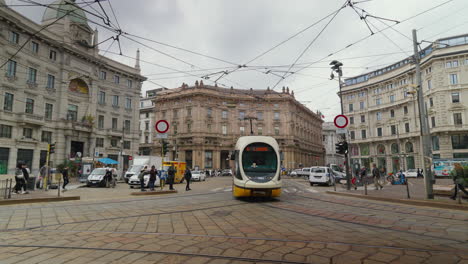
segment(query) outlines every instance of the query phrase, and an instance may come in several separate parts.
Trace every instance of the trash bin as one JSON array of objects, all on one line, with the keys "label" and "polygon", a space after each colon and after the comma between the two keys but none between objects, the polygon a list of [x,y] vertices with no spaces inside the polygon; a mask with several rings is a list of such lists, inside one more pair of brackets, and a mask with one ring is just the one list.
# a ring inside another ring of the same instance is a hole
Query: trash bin
[{"label": "trash bin", "polygon": [[27,184],[26,182],[27,190],[35,190],[36,177],[34,177],[30,176],[28,179]]}]

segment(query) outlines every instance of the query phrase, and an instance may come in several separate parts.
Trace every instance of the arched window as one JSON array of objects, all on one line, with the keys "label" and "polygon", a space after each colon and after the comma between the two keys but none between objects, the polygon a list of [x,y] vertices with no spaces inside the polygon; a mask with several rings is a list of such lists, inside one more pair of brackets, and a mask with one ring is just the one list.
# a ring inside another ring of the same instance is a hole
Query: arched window
[{"label": "arched window", "polygon": [[412,153],[414,152],[413,145],[411,142],[406,142],[405,147],[406,154],[407,153]]},{"label": "arched window", "polygon": [[72,80],[71,80],[69,84],[69,91],[75,92],[88,95],[87,94],[89,93],[89,89],[88,86],[84,80],[77,78]]},{"label": "arched window", "polygon": [[380,155],[386,154],[385,153],[385,146],[381,144],[380,143],[377,147],[377,154]]},{"label": "arched window", "polygon": [[398,144],[394,143],[391,145],[391,153],[394,154],[398,154],[399,152],[399,148]]},{"label": "arched window", "polygon": [[369,145],[367,144],[363,144],[365,145],[361,145],[360,148],[361,156],[368,156],[369,154]]}]

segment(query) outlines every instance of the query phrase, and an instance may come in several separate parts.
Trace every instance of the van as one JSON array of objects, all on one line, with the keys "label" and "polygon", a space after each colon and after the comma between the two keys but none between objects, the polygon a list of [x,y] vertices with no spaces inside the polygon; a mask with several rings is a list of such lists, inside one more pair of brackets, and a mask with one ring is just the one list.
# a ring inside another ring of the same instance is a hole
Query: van
[{"label": "van", "polygon": [[309,177],[309,181],[311,186],[313,186],[313,184],[325,184],[329,186],[331,186],[335,183],[335,179],[334,174],[332,169],[328,167],[312,167],[310,168]]}]

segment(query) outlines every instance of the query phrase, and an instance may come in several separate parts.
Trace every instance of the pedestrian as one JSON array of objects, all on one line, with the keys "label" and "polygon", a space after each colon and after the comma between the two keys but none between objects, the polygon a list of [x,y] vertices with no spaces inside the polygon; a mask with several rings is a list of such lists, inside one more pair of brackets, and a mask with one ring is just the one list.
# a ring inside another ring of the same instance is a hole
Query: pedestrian
[{"label": "pedestrian", "polygon": [[15,172],[15,185],[14,189],[15,189],[14,193],[18,194],[22,193],[20,194],[24,193],[21,191],[24,180],[24,175],[22,169],[22,164],[20,163],[18,163]]},{"label": "pedestrian", "polygon": [[44,183],[47,181],[45,180],[48,175],[47,173],[48,167],[47,165],[43,165],[40,169],[39,174],[39,180],[36,186],[36,187],[41,189],[44,188]]},{"label": "pedestrian", "polygon": [[375,189],[378,190],[380,186],[380,189],[383,189],[383,185],[380,182],[380,173],[378,169],[377,170],[376,165],[377,164],[373,163],[372,176],[374,181]]},{"label": "pedestrian", "polygon": [[161,171],[163,170],[159,171],[160,182],[160,186],[161,190],[163,190],[165,183],[167,179],[167,172],[165,171]]},{"label": "pedestrian", "polygon": [[142,193],[144,191],[145,191],[144,177],[147,173],[147,166],[144,166],[144,167],[140,172],[138,176],[138,177],[140,181],[140,185]]},{"label": "pedestrian", "polygon": [[466,172],[459,162],[454,164],[454,170],[453,168],[450,172],[450,176],[451,176],[455,186],[453,195],[449,198],[455,200],[458,194],[459,190],[460,190],[466,194],[464,195],[468,195],[468,190],[465,189],[465,186],[468,185],[468,178],[465,177],[465,172]]},{"label": "pedestrian", "polygon": [[154,165],[151,168],[150,172],[149,173],[150,177],[149,178],[149,185],[150,191],[154,191],[154,189],[156,178],[158,174],[158,173]]},{"label": "pedestrian", "polygon": [[24,194],[28,194],[27,187],[28,182],[30,173],[30,171],[26,164],[22,164],[22,170],[24,177],[22,187],[24,191],[22,193]]},{"label": "pedestrian", "polygon": [[63,192],[67,191],[66,186],[69,182],[68,171],[69,168],[67,167],[68,166],[64,167],[62,171],[63,181],[63,187],[62,185]]},{"label": "pedestrian", "polygon": [[360,181],[362,182],[366,181],[367,184],[367,170],[365,166],[364,165],[361,169],[360,174],[360,179],[361,177]]},{"label": "pedestrian", "polygon": [[169,185],[169,190],[174,190],[173,186],[175,178],[175,170],[173,166],[171,166],[170,168],[169,166],[168,173],[168,180],[167,178]]},{"label": "pedestrian", "polygon": [[357,179],[356,175],[353,175],[352,180],[351,178],[351,183],[355,190],[357,190]]},{"label": "pedestrian", "polygon": [[192,177],[192,176],[191,172],[189,168],[186,168],[184,175],[184,177],[186,181],[186,191],[192,190],[190,188],[190,181]]}]

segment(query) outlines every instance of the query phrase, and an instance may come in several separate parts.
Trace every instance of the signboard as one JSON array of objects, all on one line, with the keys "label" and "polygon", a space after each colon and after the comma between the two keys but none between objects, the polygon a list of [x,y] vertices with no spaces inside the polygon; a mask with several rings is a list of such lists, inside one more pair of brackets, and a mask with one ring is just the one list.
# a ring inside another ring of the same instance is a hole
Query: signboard
[{"label": "signboard", "polygon": [[348,124],[348,118],[344,115],[337,115],[334,120],[334,123],[337,128],[345,128]]},{"label": "signboard", "polygon": [[347,133],[347,129],[345,128],[337,128],[336,131],[337,134],[346,134]]},{"label": "signboard", "polygon": [[156,122],[155,127],[155,128],[157,132],[162,134],[167,132],[169,129],[169,123],[165,120],[160,120]]},{"label": "signboard", "polygon": [[156,138],[161,139],[167,139],[167,134],[165,133],[159,133],[161,134],[157,134],[156,137]]}]

